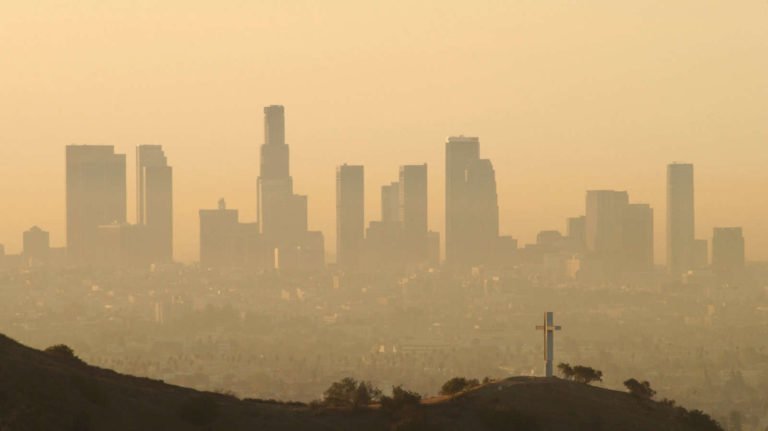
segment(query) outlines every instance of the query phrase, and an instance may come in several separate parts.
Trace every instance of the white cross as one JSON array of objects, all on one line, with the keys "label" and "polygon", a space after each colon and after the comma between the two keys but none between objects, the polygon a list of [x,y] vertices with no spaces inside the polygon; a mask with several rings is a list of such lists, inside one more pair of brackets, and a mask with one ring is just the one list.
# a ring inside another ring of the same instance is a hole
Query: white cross
[{"label": "white cross", "polygon": [[544,319],[544,325],[537,325],[535,329],[543,331],[544,337],[544,352],[546,364],[546,377],[553,377],[553,361],[554,339],[554,331],[558,331],[562,329],[561,326],[555,326],[553,323],[553,312],[546,312]]}]

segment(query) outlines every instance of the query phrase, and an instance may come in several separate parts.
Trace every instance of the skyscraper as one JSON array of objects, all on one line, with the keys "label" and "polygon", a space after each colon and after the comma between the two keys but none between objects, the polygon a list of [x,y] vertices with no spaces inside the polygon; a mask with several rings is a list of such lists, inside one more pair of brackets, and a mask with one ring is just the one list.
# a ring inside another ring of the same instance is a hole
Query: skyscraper
[{"label": "skyscraper", "polygon": [[357,267],[362,255],[365,231],[364,218],[364,166],[344,165],[337,167],[336,175],[336,213],[337,247],[337,263],[344,267]]},{"label": "skyscraper", "polygon": [[653,270],[654,262],[654,236],[653,209],[647,204],[629,204],[625,210],[623,232],[625,262],[624,269],[631,272],[649,272]]},{"label": "skyscraper", "polygon": [[399,172],[399,190],[398,195],[399,205],[399,219],[402,221],[404,230],[406,235],[416,235],[425,236],[428,230],[428,204],[427,163],[420,165],[409,165],[401,166]]},{"label": "skyscraper", "polygon": [[160,145],[139,145],[136,150],[136,159],[137,167],[136,172],[137,188],[136,192],[137,224],[144,231],[142,237],[144,241],[142,248],[148,260],[153,263],[167,263],[172,261],[173,249],[173,216],[172,167],[168,166],[166,157]]},{"label": "skyscraper", "polygon": [[296,232],[291,231],[296,224],[290,220],[299,215],[294,212],[301,205],[293,197],[292,177],[289,172],[289,147],[285,143],[285,118],[283,106],[273,105],[264,108],[264,126],[265,136],[264,143],[261,147],[260,174],[258,181],[258,204],[260,227],[266,239],[275,246],[279,246],[295,238]]},{"label": "skyscraper", "polygon": [[113,146],[68,145],[66,149],[66,202],[67,224],[67,251],[69,259],[74,263],[81,264],[93,262],[97,254],[96,243],[97,228],[101,225],[126,222],[126,163],[124,154],[115,154]]},{"label": "skyscraper", "polygon": [[693,164],[672,163],[667,166],[667,269],[671,275],[676,277],[690,270],[693,266],[694,226],[694,195]]},{"label": "skyscraper", "polygon": [[221,199],[218,204],[218,209],[199,211],[200,231],[200,262],[201,268],[220,267],[234,266],[238,257],[237,251],[241,235],[238,210],[227,209],[225,201]]},{"label": "skyscraper", "polygon": [[381,186],[381,222],[395,222],[400,220],[399,215],[399,185],[397,182],[393,182],[388,185]]},{"label": "skyscraper", "polygon": [[623,233],[625,212],[628,205],[628,193],[624,191],[602,190],[588,190],[586,196],[585,237],[587,250],[594,257],[601,261],[606,269],[616,271],[622,263],[624,251],[624,240]]},{"label": "skyscraper", "polygon": [[583,251],[586,246],[586,220],[585,216],[580,216],[576,217],[569,217],[567,220],[567,236],[569,244],[573,251]]},{"label": "skyscraper", "polygon": [[405,258],[407,263],[418,265],[428,261],[428,201],[427,164],[409,165],[401,166],[399,170],[399,189],[398,193],[399,205],[399,219],[402,224],[404,244],[402,244]]},{"label": "skyscraper", "polygon": [[465,201],[468,205],[464,209],[466,225],[464,228],[465,253],[464,263],[472,265],[488,264],[497,246],[499,231],[498,225],[499,215],[497,191],[494,167],[489,159],[477,159],[469,161],[466,168]]},{"label": "skyscraper", "polygon": [[289,167],[289,148],[285,141],[285,114],[283,106],[273,105],[264,108],[264,143],[261,148],[260,174],[258,180],[258,201],[257,206],[263,249],[270,255],[270,250],[279,256],[279,267],[316,267],[315,263],[324,261],[323,251],[319,249],[324,243],[321,232],[309,232],[307,226],[307,196],[293,194],[293,185]]},{"label": "skyscraper", "polygon": [[477,137],[449,137],[446,147],[446,255],[449,265],[468,267],[488,263],[497,245],[498,237],[498,208],[495,172],[489,159],[479,159],[479,141]]},{"label": "skyscraper", "polygon": [[44,231],[37,226],[34,226],[23,233],[23,249],[22,254],[27,263],[37,262],[38,263],[44,263],[49,259],[50,249],[50,237],[49,232]]},{"label": "skyscraper", "polygon": [[745,264],[745,244],[741,227],[717,227],[713,229],[712,248],[712,269],[717,272],[726,273],[733,273],[743,268]]}]

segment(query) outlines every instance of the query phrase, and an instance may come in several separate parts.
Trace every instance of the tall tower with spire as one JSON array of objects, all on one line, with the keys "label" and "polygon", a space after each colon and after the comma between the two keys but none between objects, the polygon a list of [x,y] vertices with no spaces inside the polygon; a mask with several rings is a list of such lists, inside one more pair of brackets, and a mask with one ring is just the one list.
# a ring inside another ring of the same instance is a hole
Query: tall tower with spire
[{"label": "tall tower with spire", "polygon": [[[258,215],[262,239],[268,250],[276,255],[276,266],[306,266],[306,262],[311,261],[316,263],[322,260],[322,234],[308,232],[307,221],[307,196],[293,194],[293,181],[290,174],[289,157],[289,148],[285,139],[285,111],[282,105],[272,105],[264,108],[264,142],[261,146],[260,174],[258,180]],[[311,257],[304,255],[309,252],[313,253]]]}]

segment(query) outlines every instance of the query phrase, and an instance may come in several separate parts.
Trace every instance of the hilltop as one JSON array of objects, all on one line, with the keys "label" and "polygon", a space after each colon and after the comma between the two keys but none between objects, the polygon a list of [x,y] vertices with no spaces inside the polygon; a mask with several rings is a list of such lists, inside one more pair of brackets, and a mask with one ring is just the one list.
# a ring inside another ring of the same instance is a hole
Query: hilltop
[{"label": "hilltop", "polygon": [[629,394],[553,378],[515,377],[480,385],[457,395],[427,399],[414,408],[389,415],[374,406],[355,411],[320,409],[303,404],[253,400],[240,400],[231,395],[203,392],[167,384],[161,381],[124,375],[88,365],[76,358],[35,350],[0,335],[0,431],[47,430],[87,431],[92,430],[260,430],[468,430],[706,430],[715,429],[698,415],[666,404],[637,399]]}]

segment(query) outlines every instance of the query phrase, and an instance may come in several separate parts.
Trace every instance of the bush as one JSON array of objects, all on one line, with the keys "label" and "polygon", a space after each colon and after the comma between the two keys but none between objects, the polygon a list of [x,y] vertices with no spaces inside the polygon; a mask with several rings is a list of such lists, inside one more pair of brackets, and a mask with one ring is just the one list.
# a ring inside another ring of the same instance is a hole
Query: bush
[{"label": "bush", "polygon": [[454,377],[443,384],[440,391],[440,395],[453,395],[457,393],[461,392],[467,389],[480,384],[477,379],[467,379],[463,377]]},{"label": "bush", "polygon": [[191,424],[200,426],[207,425],[215,421],[220,416],[219,406],[211,395],[203,394],[196,394],[188,398],[181,404],[179,412],[180,417],[185,421]]},{"label": "bush", "polygon": [[420,394],[403,389],[402,386],[393,386],[392,391],[392,397],[386,396],[382,396],[380,402],[381,402],[382,410],[389,412],[395,412],[407,407],[419,405],[422,398]]},{"label": "bush", "polygon": [[557,368],[559,373],[564,379],[568,380],[572,380],[574,376],[574,371],[572,367],[567,363],[560,363]]},{"label": "bush", "polygon": [[655,390],[651,389],[650,384],[648,381],[639,382],[638,380],[632,378],[622,382],[628,389],[630,394],[636,397],[643,399],[651,399],[655,396],[656,392]]},{"label": "bush", "polygon": [[594,369],[590,367],[582,366],[577,365],[573,367],[573,380],[581,383],[588,384],[597,381],[602,381],[602,372]]},{"label": "bush", "polygon": [[378,401],[381,395],[381,391],[373,386],[370,382],[361,381],[359,382],[353,378],[348,377],[336,382],[335,382],[325,391],[323,403],[324,407],[339,408],[346,408],[357,409],[368,405],[375,401]]},{"label": "bush", "polygon": [[79,359],[75,355],[73,349],[63,344],[59,344],[55,345],[49,347],[44,350],[44,352],[57,357],[69,359]]}]

